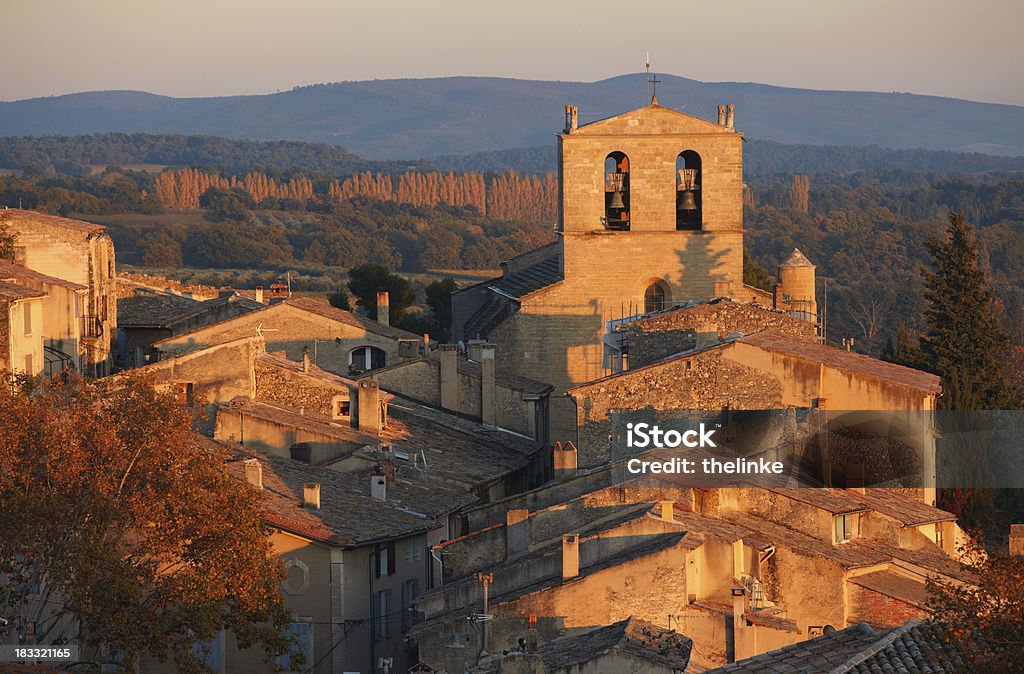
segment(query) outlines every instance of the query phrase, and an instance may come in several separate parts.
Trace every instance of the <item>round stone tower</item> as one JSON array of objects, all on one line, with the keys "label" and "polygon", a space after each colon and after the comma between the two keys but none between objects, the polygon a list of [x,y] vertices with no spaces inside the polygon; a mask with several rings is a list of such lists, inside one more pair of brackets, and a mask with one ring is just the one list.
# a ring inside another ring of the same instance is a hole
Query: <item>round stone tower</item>
[{"label": "round stone tower", "polygon": [[813,322],[817,322],[817,312],[815,286],[815,265],[798,249],[794,249],[789,258],[778,266],[778,282],[775,293],[775,304],[777,309],[789,312],[792,316]]}]

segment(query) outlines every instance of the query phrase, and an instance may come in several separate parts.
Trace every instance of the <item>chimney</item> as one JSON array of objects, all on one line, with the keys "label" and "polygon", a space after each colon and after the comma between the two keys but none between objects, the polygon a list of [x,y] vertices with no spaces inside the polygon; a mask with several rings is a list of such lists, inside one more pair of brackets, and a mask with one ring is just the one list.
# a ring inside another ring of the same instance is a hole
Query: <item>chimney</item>
[{"label": "chimney", "polygon": [[369,433],[378,434],[381,429],[380,393],[379,384],[376,380],[369,379],[358,382],[357,403],[357,421],[359,430]]},{"label": "chimney", "polygon": [[528,619],[527,648],[527,653],[536,653],[538,645],[537,618],[537,614],[529,614]]},{"label": "chimney", "polygon": [[469,360],[479,363],[482,358],[482,351],[487,342],[475,339],[469,341],[467,345],[467,356]]},{"label": "chimney", "polygon": [[396,468],[395,466],[394,455],[390,447],[384,444],[381,448],[381,466],[382,472],[385,478],[385,482],[388,487],[393,486],[395,481],[395,474]]},{"label": "chimney", "polygon": [[521,557],[528,552],[529,542],[529,511],[525,509],[511,509],[506,511],[506,559],[511,560]]},{"label": "chimney", "polygon": [[719,105],[717,109],[718,113],[718,124],[724,127],[725,123],[725,105]]},{"label": "chimney", "polygon": [[262,472],[262,465],[258,459],[250,458],[243,461],[245,473],[246,481],[250,484],[261,490],[263,489]]},{"label": "chimney", "polygon": [[565,105],[565,124],[564,133],[572,133],[578,129],[578,107],[574,105]]},{"label": "chimney", "polygon": [[303,489],[303,503],[304,507],[319,510],[320,508],[321,494],[321,487],[320,483],[305,483]]},{"label": "chimney", "polygon": [[373,474],[371,477],[371,498],[378,500],[386,500],[387,487],[385,475]]},{"label": "chimney", "polygon": [[430,347],[430,338],[428,333],[423,333],[423,354],[425,355],[429,353]]},{"label": "chimney", "polygon": [[389,326],[389,293],[386,291],[379,291],[377,294],[376,306],[377,312],[377,321],[382,325]]},{"label": "chimney", "polygon": [[496,425],[495,384],[495,347],[490,344],[483,344],[480,353],[481,377],[481,418],[484,425],[492,426]]},{"label": "chimney", "polygon": [[262,286],[256,286],[255,293],[255,301],[259,303],[264,303],[264,290]]},{"label": "chimney", "polygon": [[571,441],[567,441],[564,446],[559,442],[555,444],[553,452],[554,469],[555,479],[559,481],[568,479],[576,475],[578,464],[578,451]]},{"label": "chimney", "polygon": [[725,124],[727,128],[732,129],[734,128],[734,105],[730,104],[726,106],[726,113]]},{"label": "chimney", "polygon": [[668,521],[674,521],[674,508],[675,502],[672,500],[661,500],[659,503],[659,514],[661,519]]},{"label": "chimney", "polygon": [[440,390],[441,407],[448,410],[456,411],[458,407],[458,353],[456,345],[446,344],[440,346]]},{"label": "chimney", "polygon": [[302,370],[304,373],[308,373],[310,369],[310,361],[308,351],[308,347],[304,347],[303,352]]},{"label": "chimney", "polygon": [[1024,554],[1024,524],[1010,524],[1009,545],[1009,553],[1013,555],[1020,555]]},{"label": "chimney", "polygon": [[579,576],[579,538],[578,534],[562,535],[562,579],[567,580]]}]

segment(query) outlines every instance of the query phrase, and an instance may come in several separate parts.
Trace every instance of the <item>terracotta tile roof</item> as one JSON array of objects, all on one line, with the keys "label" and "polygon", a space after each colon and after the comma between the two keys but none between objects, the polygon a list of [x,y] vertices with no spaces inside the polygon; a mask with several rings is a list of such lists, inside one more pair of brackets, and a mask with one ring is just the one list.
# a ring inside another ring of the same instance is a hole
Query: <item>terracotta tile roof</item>
[{"label": "terracotta tile roof", "polygon": [[780,631],[803,634],[794,620],[782,616],[780,610],[776,608],[768,608],[759,610],[749,610],[744,613],[744,618],[752,624]]},{"label": "terracotta tile roof", "polygon": [[383,325],[377,321],[345,310],[334,307],[324,299],[301,296],[294,296],[278,304],[284,304],[343,323],[362,328],[370,332],[398,339],[420,339],[421,336],[390,326]]},{"label": "terracotta tile roof", "polygon": [[743,337],[738,341],[770,351],[782,353],[817,362],[842,370],[854,372],[892,383],[936,394],[941,392],[940,380],[938,376],[910,368],[883,361],[861,354],[820,344],[816,342],[765,331]]},{"label": "terracotta tile roof", "polygon": [[808,504],[836,515],[870,511],[870,506],[856,497],[855,493],[845,489],[831,488],[806,488],[768,489],[770,491],[791,499]]},{"label": "terracotta tile roof", "polygon": [[873,555],[882,555],[904,567],[917,567],[924,570],[926,574],[938,574],[967,582],[975,582],[976,578],[966,571],[959,562],[945,553],[936,545],[930,544],[920,548],[902,548],[873,539],[857,538],[840,547],[845,547],[855,550],[861,550]]},{"label": "terracotta tile roof", "polygon": [[0,221],[9,224],[15,230],[30,229],[33,223],[42,224],[80,231],[86,234],[103,233],[106,228],[102,225],[63,217],[35,211],[19,209],[5,209],[0,212]]},{"label": "terracotta tile roof", "polygon": [[872,510],[892,518],[896,520],[905,526],[916,526],[939,522],[955,521],[956,517],[951,513],[934,507],[924,503],[895,489],[883,488],[867,488],[863,494],[855,491],[847,492],[854,498],[864,503]]},{"label": "terracotta tile roof", "polygon": [[678,633],[635,618],[629,618],[607,626],[577,630],[573,633],[559,638],[545,644],[540,651],[546,670],[550,672],[560,671],[586,663],[598,657],[614,652],[627,652],[633,656],[680,671],[686,668],[692,648],[692,640]]},{"label": "terracotta tile roof", "polygon": [[40,298],[47,296],[44,292],[32,289],[19,284],[7,281],[0,281],[0,300],[11,301],[15,301],[34,298]]},{"label": "terracotta tile roof", "polygon": [[[399,477],[388,488],[386,501],[370,497],[370,475],[337,472],[281,457],[269,456],[235,445],[226,469],[233,475],[245,481],[244,459],[257,459],[262,466],[265,518],[268,523],[288,531],[322,542],[345,547],[350,547],[422,533],[440,526],[438,519],[473,501],[472,495],[420,483]],[[307,483],[319,483],[321,487],[321,509],[315,510],[303,506],[303,486]],[[204,437],[200,442],[215,442]]]},{"label": "terracotta tile roof", "polygon": [[918,579],[890,570],[882,570],[849,578],[851,583],[878,593],[894,598],[922,609],[926,607],[928,595],[925,583]]},{"label": "terracotta tile roof", "polygon": [[[264,305],[243,297],[222,297],[201,301],[173,294],[155,293],[140,293],[118,300],[118,328],[163,328],[172,329],[179,324],[191,321],[190,329],[195,330],[227,319],[214,312],[228,305],[234,305],[227,310],[235,315],[230,318],[264,309]],[[204,314],[211,315],[204,318]]]},{"label": "terracotta tile roof", "polygon": [[815,673],[838,674],[912,673],[949,674],[967,671],[967,665],[956,649],[945,643],[938,628],[915,621],[911,621],[902,626],[886,630],[877,631],[864,623],[779,649],[771,651],[712,670],[716,674],[746,673],[751,674]]},{"label": "terracotta tile roof", "polygon": [[860,568],[893,561],[892,550],[877,548],[867,545],[854,545],[863,539],[858,539],[849,543],[836,545],[769,520],[747,513],[733,512],[722,515],[722,519],[747,529],[759,539],[808,557],[816,557],[832,561],[844,568]]},{"label": "terracotta tile roof", "polygon": [[18,279],[55,285],[75,290],[86,290],[87,286],[79,284],[63,279],[46,275],[34,270],[14,264],[7,260],[0,259],[0,280],[15,282]]},{"label": "terracotta tile roof", "polygon": [[[554,389],[553,385],[526,377],[504,372],[495,371],[495,384],[514,390],[529,394],[542,395],[549,393]],[[373,378],[380,373],[400,369],[411,364],[425,362],[430,364],[437,368],[440,368],[440,352],[432,350],[429,355],[403,361],[367,372],[362,378]],[[460,356],[458,360],[458,372],[479,378],[481,374],[481,367],[479,363]]]}]

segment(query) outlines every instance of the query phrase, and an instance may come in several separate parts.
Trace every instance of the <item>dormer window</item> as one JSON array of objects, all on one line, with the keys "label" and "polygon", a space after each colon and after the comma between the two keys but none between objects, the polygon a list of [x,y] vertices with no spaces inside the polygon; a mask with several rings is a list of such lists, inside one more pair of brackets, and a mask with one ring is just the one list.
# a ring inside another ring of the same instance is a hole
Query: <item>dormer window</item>
[{"label": "dormer window", "polygon": [[834,527],[834,543],[844,543],[860,536],[861,513],[849,513],[851,514],[836,515],[833,517]]}]

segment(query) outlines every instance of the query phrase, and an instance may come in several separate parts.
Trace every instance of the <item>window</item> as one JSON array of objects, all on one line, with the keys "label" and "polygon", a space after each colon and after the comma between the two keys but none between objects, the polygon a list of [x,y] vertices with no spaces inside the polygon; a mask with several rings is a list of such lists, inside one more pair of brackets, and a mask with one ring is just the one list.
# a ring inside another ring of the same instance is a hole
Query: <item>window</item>
[{"label": "window", "polygon": [[644,296],[644,313],[649,313],[662,310],[667,306],[668,299],[668,293],[666,285],[660,281],[656,281],[647,287]]},{"label": "window", "polygon": [[851,513],[853,514],[838,515],[834,516],[834,542],[838,543],[848,541],[859,536],[860,513]]},{"label": "window", "polygon": [[291,622],[284,630],[285,636],[293,640],[291,644],[289,653],[278,657],[278,665],[284,671],[293,671],[306,670],[313,664],[312,633],[312,622]]},{"label": "window", "polygon": [[374,604],[374,637],[377,639],[390,639],[390,626],[392,607],[392,598],[391,589],[378,591]]},{"label": "window", "polygon": [[224,631],[220,630],[212,641],[206,641],[196,642],[193,646],[193,654],[205,665],[215,672],[224,672]]},{"label": "window", "polygon": [[702,195],[701,186],[702,176],[700,156],[691,149],[678,154],[676,161],[676,230],[700,230],[702,226]]},{"label": "window", "polygon": [[370,346],[363,346],[357,348],[350,352],[349,363],[351,371],[362,372],[383,367],[386,365],[386,354],[381,348]]},{"label": "window", "polygon": [[416,579],[405,580],[402,586],[402,597],[401,618],[402,630],[404,634],[412,625],[414,616],[413,609],[413,602],[418,595],[418,583]]},{"label": "window", "polygon": [[624,153],[616,151],[607,155],[604,166],[605,180],[605,209],[604,224],[607,229],[622,230],[630,230],[630,201],[629,162],[628,158]]},{"label": "window", "polygon": [[32,334],[32,305],[27,303],[22,305],[22,310],[24,318],[24,333],[27,337]]},{"label": "window", "polygon": [[377,563],[375,566],[375,576],[378,577],[393,575],[395,572],[396,551],[395,546],[395,541],[378,544],[377,549]]}]

